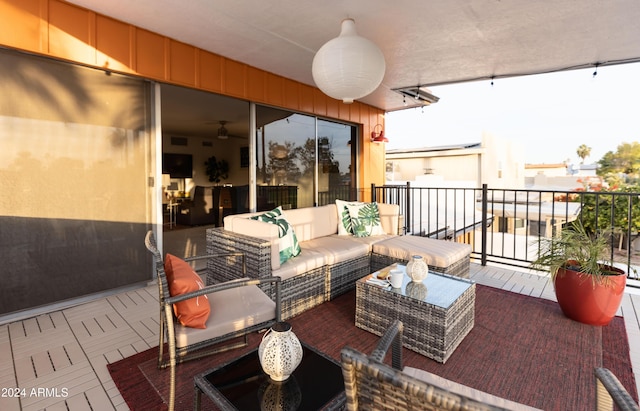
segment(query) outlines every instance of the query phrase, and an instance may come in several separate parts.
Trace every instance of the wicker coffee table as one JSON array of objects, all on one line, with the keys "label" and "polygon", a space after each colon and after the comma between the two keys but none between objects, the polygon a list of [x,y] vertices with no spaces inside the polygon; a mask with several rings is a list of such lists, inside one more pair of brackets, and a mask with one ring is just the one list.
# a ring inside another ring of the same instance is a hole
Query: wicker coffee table
[{"label": "wicker coffee table", "polygon": [[[422,284],[413,283],[405,273],[402,287],[394,289],[390,286],[384,287],[367,281],[376,276],[377,272],[356,281],[356,307],[355,322],[357,327],[381,336],[394,319],[398,319],[404,323],[403,345],[407,348],[440,362],[444,363],[474,326],[475,310],[475,284],[468,280],[431,271]],[[379,271],[385,272],[396,266],[391,266]],[[397,265],[397,269],[405,270],[405,266]]]}]

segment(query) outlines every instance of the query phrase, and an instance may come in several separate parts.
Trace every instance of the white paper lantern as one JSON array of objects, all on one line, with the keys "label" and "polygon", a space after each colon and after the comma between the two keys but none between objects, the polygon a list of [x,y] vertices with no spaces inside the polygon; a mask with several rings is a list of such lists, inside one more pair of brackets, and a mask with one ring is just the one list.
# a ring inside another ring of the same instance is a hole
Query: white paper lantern
[{"label": "white paper lantern", "polygon": [[372,42],[358,35],[355,28],[355,20],[346,18],[342,23],[340,36],[329,41],[320,48],[313,59],[312,72],[315,83],[324,93],[333,98],[341,100],[345,103],[351,103],[355,100],[366,96],[374,91],[381,84],[385,71],[385,64],[384,57],[380,49]]}]

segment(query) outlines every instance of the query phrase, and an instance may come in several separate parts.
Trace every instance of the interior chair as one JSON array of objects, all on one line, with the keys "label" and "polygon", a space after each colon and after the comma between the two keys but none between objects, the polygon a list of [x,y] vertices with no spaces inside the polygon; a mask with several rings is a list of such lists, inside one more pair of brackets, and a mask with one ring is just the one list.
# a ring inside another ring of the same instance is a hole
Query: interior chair
[{"label": "interior chair", "polygon": [[180,204],[177,217],[177,224],[192,226],[201,225],[212,225],[216,223],[216,215],[213,195],[214,189],[213,187],[196,186],[191,200]]},{"label": "interior chair", "polygon": [[[175,403],[175,369],[177,364],[190,360],[236,348],[248,346],[248,334],[269,328],[276,322],[281,321],[280,277],[272,277],[261,279],[238,278],[227,282],[210,285],[193,292],[171,296],[163,259],[157,247],[153,231],[148,231],[145,238],[145,246],[152,253],[158,282],[160,311],[160,320],[158,368],[170,367],[170,389],[169,410],[173,410]],[[184,326],[179,322],[174,310],[174,304],[205,295],[211,307],[211,312],[204,329]],[[229,264],[242,264],[242,273],[246,274],[246,267],[243,253],[223,253],[191,257],[182,259],[188,263],[199,259],[222,258]],[[258,286],[262,284],[269,284],[275,287],[275,301],[268,297]],[[165,343],[168,349],[168,356],[164,353]],[[239,339],[243,337],[241,341],[230,341]]]},{"label": "interior chair", "polygon": [[232,213],[234,206],[232,198],[232,187],[216,187],[214,191],[214,200],[216,204],[217,210],[217,219],[216,226],[221,227],[223,226],[223,221],[224,217]]}]

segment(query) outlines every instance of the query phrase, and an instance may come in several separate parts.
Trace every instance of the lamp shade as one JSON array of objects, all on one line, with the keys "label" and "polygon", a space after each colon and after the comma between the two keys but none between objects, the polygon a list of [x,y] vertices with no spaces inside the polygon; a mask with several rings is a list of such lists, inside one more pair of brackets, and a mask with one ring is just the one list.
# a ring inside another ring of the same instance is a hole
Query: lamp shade
[{"label": "lamp shade", "polygon": [[376,137],[372,138],[372,142],[375,143],[379,144],[381,143],[385,143],[389,142],[389,141],[387,137],[385,137],[384,132],[380,132]]},{"label": "lamp shade", "polygon": [[319,89],[332,98],[339,99],[346,103],[351,103],[355,100],[366,96],[374,91],[381,84],[385,71],[385,61],[382,52],[373,42],[358,35],[355,26],[355,20],[346,18],[342,23],[341,33],[338,37],[331,40],[322,46],[315,55],[312,65],[312,74],[315,82]]}]

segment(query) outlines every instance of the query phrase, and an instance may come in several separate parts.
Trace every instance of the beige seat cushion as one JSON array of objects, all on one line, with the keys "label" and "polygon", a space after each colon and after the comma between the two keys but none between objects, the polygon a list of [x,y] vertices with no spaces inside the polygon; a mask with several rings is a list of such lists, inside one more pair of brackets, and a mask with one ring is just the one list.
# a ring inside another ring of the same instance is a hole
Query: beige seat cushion
[{"label": "beige seat cushion", "polygon": [[382,235],[363,237],[348,236],[335,234],[331,236],[342,240],[351,241],[366,245],[369,253],[373,250],[373,245],[379,242],[396,237],[395,235],[386,234]]},{"label": "beige seat cushion", "polygon": [[324,266],[325,264],[325,257],[321,253],[306,249],[301,245],[302,250],[301,254],[288,260],[277,269],[273,270],[271,274],[273,276],[279,276],[283,282],[284,281],[290,278]]},{"label": "beige seat cushion", "polygon": [[469,398],[475,401],[514,411],[541,411],[535,408],[496,396],[467,386],[462,384],[451,381],[439,376],[420,369],[409,367],[404,367],[403,373],[431,385],[436,386],[446,391]]},{"label": "beige seat cushion", "polygon": [[340,238],[337,235],[318,238],[300,243],[302,250],[310,250],[322,254],[326,265],[331,265],[366,256],[369,252],[369,248],[367,244]]},{"label": "beige seat cushion", "polygon": [[204,329],[191,328],[180,325],[176,325],[176,344],[178,348],[193,344],[243,329],[252,325],[258,324],[275,318],[275,303],[256,286],[244,286],[208,294],[208,300],[211,308],[211,312]]},{"label": "beige seat cushion", "polygon": [[458,261],[465,258],[469,258],[471,251],[471,246],[467,244],[457,243],[451,241],[437,240],[424,237],[414,236],[398,236],[396,237],[373,244],[373,252],[377,254],[383,255],[408,261],[412,255],[419,255],[423,257],[428,265],[439,267],[448,267]]}]

